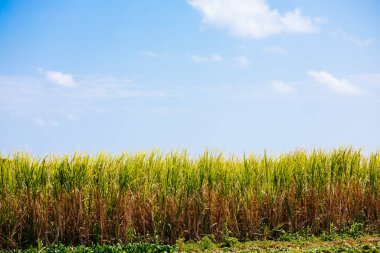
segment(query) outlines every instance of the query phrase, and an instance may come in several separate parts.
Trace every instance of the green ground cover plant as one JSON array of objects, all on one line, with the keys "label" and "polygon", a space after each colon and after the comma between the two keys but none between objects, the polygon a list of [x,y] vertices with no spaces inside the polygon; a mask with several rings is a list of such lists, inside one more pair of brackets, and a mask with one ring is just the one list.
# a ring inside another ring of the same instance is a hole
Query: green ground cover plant
[{"label": "green ground cover plant", "polygon": [[363,231],[378,231],[380,227],[380,201],[379,197],[380,175],[380,153],[376,152],[366,155],[352,148],[339,148],[330,151],[320,150],[309,151],[300,150],[276,156],[260,155],[228,156],[221,153],[207,151],[197,157],[190,157],[186,151],[165,153],[156,150],[147,152],[125,153],[114,155],[103,153],[92,155],[81,153],[70,155],[51,155],[44,157],[35,157],[23,152],[0,156],[0,249],[26,248],[38,241],[45,245],[59,244],[68,245],[114,245],[118,243],[145,242],[154,242],[174,245],[178,239],[189,240],[200,240],[209,234],[211,242],[222,242],[227,236],[241,240],[276,239],[286,234],[304,231],[312,235],[325,235],[327,239],[333,231],[347,230],[358,238]]},{"label": "green ground cover plant", "polygon": [[212,236],[206,236],[200,240],[184,242],[184,239],[179,239],[175,245],[162,245],[155,243],[135,243],[108,245],[109,244],[101,245],[97,244],[88,246],[78,245],[80,246],[67,246],[60,244],[57,245],[43,246],[40,241],[36,246],[21,250],[0,250],[0,253],[10,252],[19,253],[59,253],[67,252],[90,253],[141,253],[145,252],[152,253],[165,253],[208,252],[238,252],[243,253],[254,252],[258,253],[263,252],[306,252],[313,253],[322,252],[326,253],[333,252],[356,252],[371,253],[380,252],[380,239],[379,235],[364,235],[357,238],[353,238],[346,234],[342,235],[336,234],[334,242],[324,240],[320,237],[310,236],[304,237],[300,235],[289,234],[288,236],[292,240],[267,240],[240,242],[235,238],[229,237],[221,242],[216,242]]}]

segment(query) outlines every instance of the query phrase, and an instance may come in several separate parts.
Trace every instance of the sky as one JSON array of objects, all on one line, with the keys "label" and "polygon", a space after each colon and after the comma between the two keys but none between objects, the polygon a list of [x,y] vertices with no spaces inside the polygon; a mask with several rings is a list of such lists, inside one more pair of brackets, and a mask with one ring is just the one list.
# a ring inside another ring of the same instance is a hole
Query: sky
[{"label": "sky", "polygon": [[209,149],[235,154],[266,151],[276,153],[288,152],[296,149],[331,148],[350,145],[368,152],[380,149],[380,2],[376,0],[303,0],[179,0],[175,1],[131,0],[44,0],[0,0],[0,152],[7,154],[19,151],[26,151],[38,155],[53,153],[94,152],[105,151],[114,153],[158,148],[165,151],[187,149],[190,153],[197,154]]}]

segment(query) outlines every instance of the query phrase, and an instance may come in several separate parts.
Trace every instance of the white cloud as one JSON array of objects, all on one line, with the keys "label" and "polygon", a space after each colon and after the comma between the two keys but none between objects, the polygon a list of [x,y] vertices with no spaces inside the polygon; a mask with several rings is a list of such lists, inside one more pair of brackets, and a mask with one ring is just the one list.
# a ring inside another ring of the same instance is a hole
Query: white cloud
[{"label": "white cloud", "polygon": [[334,32],[336,33],[332,33],[332,34],[340,36],[346,40],[352,43],[356,46],[360,48],[364,48],[368,47],[373,43],[374,39],[369,37],[370,38],[365,39],[361,39],[352,35],[347,34],[343,32]]},{"label": "white cloud", "polygon": [[354,36],[346,36],[345,38],[353,43],[358,47],[363,48],[370,46],[373,42],[374,41],[373,38],[361,39],[358,38]]},{"label": "white cloud", "polygon": [[160,56],[158,53],[148,50],[146,50],[142,52],[145,56],[153,58],[156,58]]},{"label": "white cloud", "polygon": [[72,113],[66,113],[64,114],[67,119],[71,121],[79,121],[79,117],[76,115]]},{"label": "white cloud", "polygon": [[251,64],[250,63],[249,59],[245,56],[239,56],[235,58],[236,62],[237,62],[238,66],[243,67],[241,68],[247,67]]},{"label": "white cloud", "polygon": [[91,99],[104,98],[154,98],[164,97],[168,94],[162,89],[154,89],[150,87],[136,86],[138,85],[133,84],[133,81],[129,79],[111,77],[97,76],[90,76],[86,77],[83,77],[77,81],[81,87],[77,90],[68,94],[73,97],[80,98],[87,98]]},{"label": "white cloud", "polygon": [[290,85],[285,83],[282,81],[277,80],[273,80],[272,83],[272,89],[276,92],[282,94],[290,94],[295,92],[296,91],[295,88]]},{"label": "white cloud", "polygon": [[[165,86],[156,87],[152,85],[141,83],[137,84],[130,79],[123,77],[96,75],[85,76],[81,75],[76,76],[76,89],[57,89],[55,85],[52,85],[42,77],[24,76],[4,76],[0,75],[0,114],[3,113],[12,117],[24,117],[32,121],[36,115],[43,120],[36,118],[35,123],[41,125],[56,125],[52,120],[48,123],[50,118],[64,117],[68,120],[75,120],[76,117],[89,112],[97,112],[101,109],[108,109],[114,107],[114,103],[122,103],[129,104],[133,101],[144,99],[158,99],[177,96],[176,91]],[[71,116],[65,113],[71,113]]]},{"label": "white cloud", "polygon": [[280,46],[269,46],[264,48],[264,51],[271,54],[275,54],[284,55],[288,53],[287,49],[284,48]]},{"label": "white cloud", "polygon": [[201,13],[204,24],[214,27],[227,30],[236,36],[243,37],[261,38],[282,33],[310,33],[318,31],[318,26],[312,19],[302,14],[300,9],[298,8],[290,12],[282,13],[275,9],[271,9],[266,0],[189,0],[188,3],[195,9]]},{"label": "white cloud", "polygon": [[40,72],[43,73],[46,78],[51,82],[60,86],[65,87],[73,87],[75,86],[75,82],[72,76],[72,75],[64,73],[57,71],[47,70],[39,69]]},{"label": "white cloud", "polygon": [[308,74],[318,82],[324,85],[331,90],[337,93],[344,94],[357,95],[362,93],[361,89],[345,79],[340,79],[335,77],[331,74],[325,71],[309,71]]},{"label": "white cloud", "polygon": [[224,59],[223,57],[217,54],[213,54],[209,56],[194,55],[190,55],[191,60],[197,63],[217,62],[223,61]]},{"label": "white cloud", "polygon": [[55,127],[59,125],[58,122],[52,119],[46,119],[39,117],[35,117],[34,119],[33,117],[33,121],[37,126],[44,127]]}]

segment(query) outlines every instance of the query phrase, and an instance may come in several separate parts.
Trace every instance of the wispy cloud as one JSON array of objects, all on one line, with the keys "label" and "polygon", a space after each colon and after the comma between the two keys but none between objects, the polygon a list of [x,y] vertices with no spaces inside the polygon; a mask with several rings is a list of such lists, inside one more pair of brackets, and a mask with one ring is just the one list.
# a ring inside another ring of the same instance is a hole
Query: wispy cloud
[{"label": "wispy cloud", "polygon": [[256,85],[248,84],[243,85],[231,84],[207,85],[209,84],[198,84],[193,86],[186,89],[186,95],[190,97],[195,97],[198,99],[207,99],[205,100],[216,99],[218,100],[223,99],[256,99],[266,98],[269,96],[261,88]]},{"label": "wispy cloud", "polygon": [[337,93],[342,94],[356,95],[361,94],[363,93],[361,89],[347,80],[342,78],[338,78],[329,73],[325,71],[309,71],[308,74],[314,79],[318,82],[324,85],[331,90]]},{"label": "wispy cloud", "polygon": [[71,121],[79,121],[79,117],[75,114],[73,113],[64,113],[64,115],[66,118],[67,119]]},{"label": "wispy cloud", "polygon": [[164,97],[168,94],[164,90],[160,89],[156,89],[139,86],[134,84],[132,80],[125,78],[118,78],[107,76],[84,76],[77,82],[81,84],[81,87],[78,91],[69,93],[70,96],[78,98],[88,98],[92,99],[101,98],[145,98]]},{"label": "wispy cloud", "polygon": [[64,87],[74,87],[76,84],[71,74],[59,72],[59,71],[48,70],[44,70],[40,68],[38,70],[44,75],[46,79],[55,84]]},{"label": "wispy cloud", "polygon": [[284,94],[288,94],[295,93],[296,91],[296,89],[292,86],[282,81],[277,80],[273,80],[272,83],[272,89],[277,93]]},{"label": "wispy cloud", "polygon": [[264,48],[264,52],[272,54],[284,55],[288,54],[288,50],[286,48],[279,46],[269,46]]},{"label": "wispy cloud", "polygon": [[55,127],[59,125],[60,124],[56,121],[52,119],[47,119],[39,117],[35,117],[34,119],[33,117],[33,121],[35,125],[42,127]]},{"label": "wispy cloud", "polygon": [[78,114],[97,112],[102,109],[107,110],[111,108],[116,111],[115,104],[131,104],[140,99],[159,99],[171,96],[176,96],[166,89],[162,87],[158,88],[145,84],[137,84],[127,78],[120,78],[109,76],[84,76],[80,75],[76,76],[76,89],[63,88],[57,89],[57,86],[52,86],[50,81],[45,78],[30,76],[0,76],[0,112],[13,117],[20,117],[32,119],[37,115],[42,119],[36,118],[34,123],[39,125],[54,126],[54,122],[47,119],[57,119],[63,118],[71,121],[75,121],[79,119]]},{"label": "wispy cloud", "polygon": [[191,60],[197,63],[217,62],[220,62],[224,60],[225,59],[221,56],[217,54],[213,54],[208,56],[196,55],[190,55]]},{"label": "wispy cloud", "polygon": [[160,54],[156,52],[148,50],[144,50],[143,52],[142,50],[142,54],[148,57],[155,58],[160,57]]},{"label": "wispy cloud", "polygon": [[235,60],[239,67],[244,68],[249,66],[250,65],[250,61],[249,61],[248,57],[244,56],[239,56],[235,58]]},{"label": "wispy cloud", "polygon": [[341,37],[350,42],[356,46],[360,48],[365,48],[370,46],[374,41],[374,39],[370,37],[365,39],[362,39],[352,35],[350,35],[344,32],[334,32],[333,35],[336,35]]},{"label": "wispy cloud", "polygon": [[277,34],[286,33],[308,33],[317,32],[319,29],[316,22],[311,18],[304,16],[299,8],[289,12],[281,13],[277,10],[270,7],[266,0],[189,0],[188,3],[195,9],[201,13],[203,23],[210,26],[227,30],[236,36],[242,37],[261,38]]}]

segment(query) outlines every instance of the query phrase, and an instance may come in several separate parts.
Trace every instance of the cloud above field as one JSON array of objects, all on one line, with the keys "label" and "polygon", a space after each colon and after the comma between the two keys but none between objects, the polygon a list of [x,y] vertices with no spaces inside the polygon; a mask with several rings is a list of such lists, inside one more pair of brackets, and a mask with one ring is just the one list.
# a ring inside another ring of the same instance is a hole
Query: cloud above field
[{"label": "cloud above field", "polygon": [[284,55],[288,54],[288,50],[286,48],[279,46],[266,46],[268,47],[264,47],[263,51],[267,53],[280,55]]},{"label": "cloud above field", "polygon": [[272,83],[272,88],[276,93],[283,94],[290,94],[295,92],[296,90],[295,88],[288,84],[282,81],[277,80],[273,80]]},{"label": "cloud above field", "polygon": [[193,62],[200,63],[216,62],[220,62],[224,60],[225,59],[221,56],[217,54],[212,54],[207,56],[201,55],[190,55],[190,57]]},{"label": "cloud above field", "polygon": [[[303,88],[281,80],[268,80],[270,86],[253,82],[241,83],[226,82],[215,85],[206,83],[195,83],[191,86],[175,87],[160,86],[134,81],[125,77],[120,77],[97,75],[76,75],[76,85],[75,89],[52,85],[50,80],[39,75],[31,76],[0,76],[0,113],[13,117],[25,118],[32,121],[35,125],[43,127],[53,127],[63,122],[77,122],[92,113],[96,114],[109,111],[120,112],[126,109],[131,110],[146,110],[158,107],[171,107],[167,105],[173,103],[179,98],[190,101],[196,99],[260,99],[264,100],[272,98],[275,94],[286,95],[294,95],[287,98],[309,99],[311,95],[314,99],[324,93],[322,87],[339,94],[346,94],[351,95],[364,94],[363,89],[374,96],[379,92],[379,74],[355,76],[348,76],[347,79],[337,77],[325,71],[309,71],[308,75],[314,79],[321,86],[316,90],[312,91],[312,87],[308,86]],[[251,64],[245,55],[224,59],[224,65],[228,67],[244,67]],[[354,85],[360,83],[361,87]],[[209,56],[208,60],[213,58]]]},{"label": "cloud above field", "polygon": [[337,93],[342,94],[354,95],[358,95],[363,93],[361,89],[347,80],[343,78],[338,78],[334,76],[326,71],[309,71],[308,74],[311,77],[319,83],[324,85],[331,90]]},{"label": "cloud above field", "polygon": [[155,58],[160,57],[160,54],[156,52],[148,50],[144,50],[143,52],[142,50],[142,54],[146,56],[151,58]]},{"label": "cloud above field", "polygon": [[361,48],[366,48],[372,45],[374,41],[374,39],[370,37],[369,37],[365,39],[359,38],[355,36],[348,34],[344,32],[334,32],[333,35],[339,36],[346,40],[347,41],[355,45],[356,47]]},{"label": "cloud above field", "polygon": [[250,64],[250,62],[247,56],[237,56],[235,59],[236,62],[239,67],[244,68],[249,66]]},{"label": "cloud above field", "polygon": [[34,119],[33,117],[33,121],[35,125],[42,127],[57,127],[59,124],[56,120],[52,119],[47,119],[39,117],[35,117]]},{"label": "cloud above field", "polygon": [[65,118],[71,121],[79,121],[80,119],[76,114],[72,113],[64,113]]},{"label": "cloud above field", "polygon": [[266,0],[189,0],[188,3],[202,15],[202,21],[205,25],[228,31],[235,36],[239,37],[262,38],[283,33],[311,33],[316,32],[320,29],[317,24],[319,19],[313,19],[303,15],[300,8],[285,13],[281,13],[277,10],[270,7]]},{"label": "cloud above field", "polygon": [[56,126],[55,120],[78,121],[80,115],[93,112],[105,111],[111,108],[116,108],[115,104],[121,104],[128,105],[140,100],[147,99],[151,101],[167,97],[168,93],[165,89],[142,84],[138,85],[128,78],[97,75],[92,76],[80,75],[76,75],[75,85],[75,89],[60,85],[51,85],[52,81],[43,76],[4,76],[0,75],[0,112],[13,117],[18,117],[32,119],[34,124],[41,126]]},{"label": "cloud above field", "polygon": [[40,68],[39,67],[38,71],[44,75],[46,79],[55,84],[60,86],[70,88],[70,87],[74,87],[76,84],[72,75],[67,73],[63,73],[59,71],[48,70],[44,70]]}]

